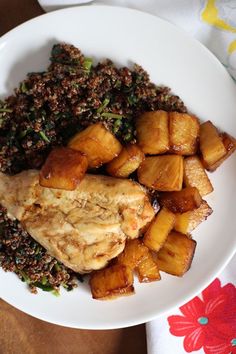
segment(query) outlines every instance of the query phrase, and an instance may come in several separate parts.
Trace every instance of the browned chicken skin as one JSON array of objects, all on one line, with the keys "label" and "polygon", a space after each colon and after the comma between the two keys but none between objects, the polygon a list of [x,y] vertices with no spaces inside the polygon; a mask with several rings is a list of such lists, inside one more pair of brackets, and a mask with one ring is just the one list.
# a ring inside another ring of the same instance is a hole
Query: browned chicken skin
[{"label": "browned chicken skin", "polygon": [[17,218],[32,237],[47,249],[49,253],[70,268],[77,272],[83,273],[102,268],[113,258],[123,251],[127,238],[137,238],[140,234],[141,229],[153,218],[154,212],[146,193],[140,185],[131,181],[104,176],[87,174],[75,191],[67,191],[40,187],[38,180],[38,170],[28,170],[12,177],[0,173],[0,196],[1,204],[7,208],[10,217]]}]

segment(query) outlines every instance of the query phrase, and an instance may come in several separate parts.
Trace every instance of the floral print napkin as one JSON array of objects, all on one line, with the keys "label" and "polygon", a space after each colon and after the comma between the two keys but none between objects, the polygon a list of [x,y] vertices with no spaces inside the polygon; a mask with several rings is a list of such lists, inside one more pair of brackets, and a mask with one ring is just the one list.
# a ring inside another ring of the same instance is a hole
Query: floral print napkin
[{"label": "floral print napkin", "polygon": [[195,297],[187,303],[183,305],[178,309],[171,311],[168,315],[160,317],[146,325],[148,350],[148,354],[181,354],[194,352],[197,354],[236,354],[236,255],[230,263],[219,277],[214,280],[202,293]]}]

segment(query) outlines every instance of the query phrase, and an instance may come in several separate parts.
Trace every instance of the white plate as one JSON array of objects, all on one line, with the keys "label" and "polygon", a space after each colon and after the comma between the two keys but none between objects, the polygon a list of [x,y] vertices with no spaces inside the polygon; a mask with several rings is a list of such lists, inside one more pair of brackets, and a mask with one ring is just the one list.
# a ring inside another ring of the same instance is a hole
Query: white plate
[{"label": "white plate", "polygon": [[[63,10],[41,16],[18,27],[0,39],[0,91],[2,95],[10,94],[19,81],[23,79],[27,72],[44,69],[48,64],[49,52],[53,43],[60,41],[69,42],[82,49],[85,55],[100,59],[108,57],[122,65],[128,65],[133,62],[137,62],[147,70],[155,83],[168,85],[182,98],[190,110],[203,120],[211,120],[220,128],[236,136],[236,90],[233,82],[221,64],[206,48],[174,26],[153,16],[136,11],[120,8],[97,6],[89,6]],[[36,297],[29,293],[23,283],[13,274],[0,271],[0,296],[9,303],[27,313],[44,320],[70,327],[93,329],[105,329],[129,326],[148,321],[183,303],[195,295],[210,282],[231,258],[236,247],[236,221],[235,214],[236,186],[236,156],[233,156],[211,176],[215,191],[208,199],[214,210],[213,215],[194,232],[194,237],[197,241],[197,249],[191,269],[182,279],[162,274],[162,281],[149,284],[135,284],[136,292],[134,296],[121,298],[114,301],[97,301],[92,299],[87,285],[80,285],[78,289],[70,293],[64,292],[58,299],[47,293],[40,292]]]}]

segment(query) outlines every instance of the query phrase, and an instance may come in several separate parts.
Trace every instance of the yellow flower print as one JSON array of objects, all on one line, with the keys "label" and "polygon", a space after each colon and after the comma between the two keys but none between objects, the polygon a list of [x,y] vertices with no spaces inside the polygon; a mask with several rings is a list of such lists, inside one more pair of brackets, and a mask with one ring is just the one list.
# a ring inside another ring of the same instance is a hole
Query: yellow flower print
[{"label": "yellow flower print", "polygon": [[230,4],[231,3],[227,1],[223,1],[219,2],[218,7],[216,0],[207,0],[206,5],[202,12],[201,17],[204,22],[217,28],[221,30],[223,30],[228,31],[232,33],[236,33],[236,27],[231,25],[229,22],[224,19],[222,19],[220,15],[219,6],[223,6],[223,11],[235,9],[236,7],[236,4],[233,4],[235,7]]},{"label": "yellow flower print", "polygon": [[227,68],[233,77],[236,79],[236,39],[229,44],[227,52],[228,52],[227,59]]}]

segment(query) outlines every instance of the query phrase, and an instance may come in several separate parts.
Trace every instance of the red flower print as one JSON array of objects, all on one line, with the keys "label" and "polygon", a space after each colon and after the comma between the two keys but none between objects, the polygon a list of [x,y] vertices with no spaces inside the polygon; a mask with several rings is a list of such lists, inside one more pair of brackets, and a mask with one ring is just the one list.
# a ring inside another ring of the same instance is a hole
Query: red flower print
[{"label": "red flower print", "polygon": [[200,297],[196,297],[192,300],[179,308],[183,315],[174,315],[167,318],[170,326],[170,334],[177,336],[184,336],[184,340],[183,344],[186,352],[191,352],[203,348],[206,354],[236,354],[236,287],[230,283],[222,287],[219,279],[215,279],[202,293],[202,300]]}]

